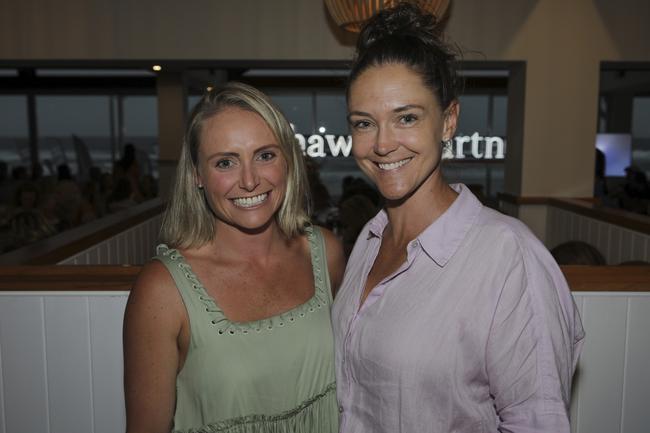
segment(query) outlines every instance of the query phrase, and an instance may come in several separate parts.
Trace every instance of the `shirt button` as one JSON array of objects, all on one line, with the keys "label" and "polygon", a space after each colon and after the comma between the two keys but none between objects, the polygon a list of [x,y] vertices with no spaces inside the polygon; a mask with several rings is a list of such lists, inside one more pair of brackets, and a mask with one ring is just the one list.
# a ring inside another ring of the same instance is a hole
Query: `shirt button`
[{"label": "shirt button", "polygon": [[339,413],[343,413],[344,411],[343,406],[339,406],[338,411],[339,409]]},{"label": "shirt button", "polygon": [[411,243],[411,247],[414,248],[416,248],[417,247],[419,243],[418,244],[418,240],[413,240]]}]

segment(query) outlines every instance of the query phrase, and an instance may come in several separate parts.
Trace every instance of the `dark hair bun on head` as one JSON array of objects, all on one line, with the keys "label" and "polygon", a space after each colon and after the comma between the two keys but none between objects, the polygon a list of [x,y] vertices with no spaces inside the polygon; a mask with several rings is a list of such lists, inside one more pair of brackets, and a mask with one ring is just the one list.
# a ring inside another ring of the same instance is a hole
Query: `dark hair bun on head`
[{"label": "dark hair bun on head", "polygon": [[383,10],[379,12],[364,25],[357,42],[357,50],[361,51],[367,48],[374,43],[388,37],[410,37],[419,38],[426,43],[434,43],[434,40],[440,38],[443,32],[442,26],[435,16],[421,9],[417,4],[408,2],[401,2],[392,8]]},{"label": "dark hair bun on head", "polygon": [[457,49],[445,42],[442,22],[413,2],[400,2],[395,7],[383,10],[368,20],[362,29],[357,42],[356,51],[348,82],[348,95],[350,87],[363,71],[371,67],[389,64],[403,64],[409,67],[415,72],[421,75],[423,82],[436,96],[443,110],[447,108],[458,96],[459,81],[456,73]]}]

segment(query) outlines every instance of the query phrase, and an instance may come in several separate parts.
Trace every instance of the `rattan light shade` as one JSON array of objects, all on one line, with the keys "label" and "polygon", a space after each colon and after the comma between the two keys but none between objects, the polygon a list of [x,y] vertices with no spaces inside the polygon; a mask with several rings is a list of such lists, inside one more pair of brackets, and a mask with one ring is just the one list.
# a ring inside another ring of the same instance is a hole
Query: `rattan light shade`
[{"label": "rattan light shade", "polygon": [[[341,27],[352,32],[359,32],[365,21],[380,10],[391,7],[403,1],[409,1],[409,0],[324,0],[330,14],[336,23]],[[417,3],[423,8],[439,18],[443,16],[449,4],[449,0],[410,0],[412,3]]]}]

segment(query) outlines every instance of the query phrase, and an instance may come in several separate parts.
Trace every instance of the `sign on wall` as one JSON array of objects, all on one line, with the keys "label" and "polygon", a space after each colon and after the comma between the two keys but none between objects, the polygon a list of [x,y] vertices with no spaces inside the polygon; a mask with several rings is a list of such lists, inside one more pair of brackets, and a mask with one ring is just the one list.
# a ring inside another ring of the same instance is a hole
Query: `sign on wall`
[{"label": "sign on wall", "polygon": [[[454,137],[451,146],[445,148],[443,155],[443,159],[468,159],[501,160],[505,158],[505,140],[498,136],[481,136],[478,132],[474,132],[471,136],[465,135]],[[323,135],[315,134],[306,137],[302,134],[294,134],[304,154],[316,158],[329,156],[336,157],[349,157],[352,147],[352,140],[350,135],[346,136],[342,135],[338,136],[330,134]]]}]

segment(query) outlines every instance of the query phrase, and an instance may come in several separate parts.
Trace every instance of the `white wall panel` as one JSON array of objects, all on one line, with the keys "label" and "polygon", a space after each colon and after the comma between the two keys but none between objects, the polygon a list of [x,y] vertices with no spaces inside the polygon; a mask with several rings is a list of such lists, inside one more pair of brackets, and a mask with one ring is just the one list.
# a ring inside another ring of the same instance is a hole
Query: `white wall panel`
[{"label": "white wall panel", "polygon": [[[579,419],[581,394],[580,387],[581,365],[579,363],[575,372],[572,385],[572,393],[570,410],[571,418],[571,432],[575,433],[579,432]],[[581,296],[574,296],[577,308],[581,317],[583,316],[584,302],[585,298]]]},{"label": "white wall panel", "polygon": [[647,257],[646,252],[646,240],[642,234],[635,233],[633,240],[633,256],[632,256],[634,260],[640,260],[636,258]]},{"label": "white wall panel", "polygon": [[580,406],[577,414],[580,433],[597,432],[619,432],[621,424],[625,359],[627,320],[627,299],[623,297],[591,297],[584,300],[582,318],[586,333],[586,338],[580,364]]},{"label": "white wall panel", "polygon": [[548,206],[549,214],[547,225],[546,245],[551,249],[562,243],[573,240],[577,240],[589,243],[598,249],[603,255],[609,265],[615,265],[627,261],[643,261],[650,262],[650,235],[630,230],[552,206]]},{"label": "white wall panel", "polygon": [[620,263],[629,261],[633,259],[633,247],[634,233],[629,230],[621,230],[621,252]]},{"label": "white wall panel", "polygon": [[[0,294],[0,404],[0,433],[27,432],[51,432],[120,433],[124,431],[125,419],[123,389],[122,324],[127,292],[53,293]],[[583,351],[574,381],[571,408],[572,433],[647,433],[650,422],[650,376],[647,371],[650,359],[650,292],[626,294],[575,292],[574,296],[587,334]]]},{"label": "white wall panel", "polygon": [[137,225],[58,263],[60,264],[69,265],[73,264],[78,265],[116,265],[125,264],[138,265],[146,263],[154,254],[155,248],[162,219],[162,215],[158,215],[150,219]]},{"label": "white wall panel", "polygon": [[121,296],[103,297],[89,297],[90,316],[91,354],[93,377],[93,393],[95,429],[93,433],[114,433],[123,432],[125,428],[125,413],[123,389],[122,333],[121,335],[124,310],[126,305],[126,295]]},{"label": "white wall panel", "polygon": [[650,364],[650,296],[642,298],[630,298],[629,303],[629,309],[627,341],[627,351],[625,371],[625,391],[623,403],[623,417],[621,425],[621,432],[628,433],[647,433],[650,429],[650,376],[649,372]]},{"label": "white wall panel", "polygon": [[[4,391],[2,359],[2,341],[0,335],[0,433],[6,433],[6,415],[4,410],[5,406]],[[0,323],[0,329],[1,327],[1,321]]]},{"label": "white wall panel", "polygon": [[0,299],[0,343],[2,355],[2,383],[3,387],[5,424],[7,433],[20,432],[39,432],[49,433],[49,415],[44,328],[43,317],[43,300],[39,297],[5,296]]},{"label": "white wall panel", "polygon": [[577,223],[579,228],[578,231],[578,235],[580,239],[589,239],[588,223],[589,219],[577,218]]},{"label": "white wall panel", "polygon": [[89,321],[87,296],[48,296],[44,298],[45,310],[47,368],[51,433],[93,433],[93,401],[91,377],[89,330]]}]

